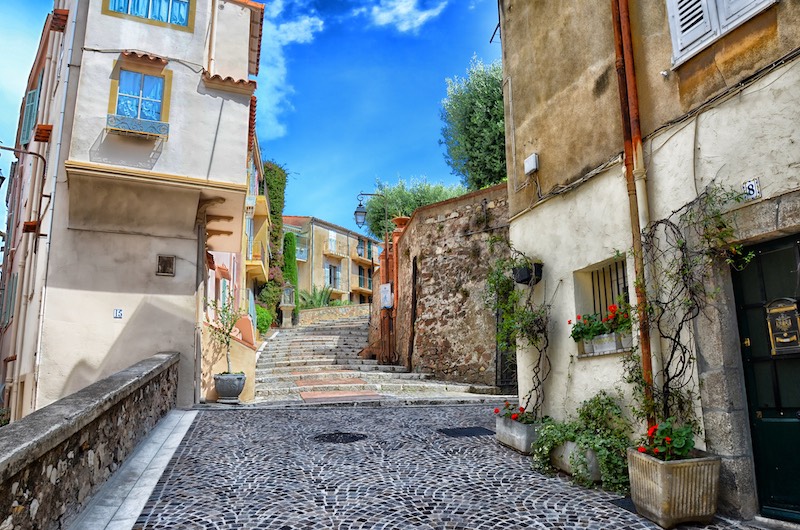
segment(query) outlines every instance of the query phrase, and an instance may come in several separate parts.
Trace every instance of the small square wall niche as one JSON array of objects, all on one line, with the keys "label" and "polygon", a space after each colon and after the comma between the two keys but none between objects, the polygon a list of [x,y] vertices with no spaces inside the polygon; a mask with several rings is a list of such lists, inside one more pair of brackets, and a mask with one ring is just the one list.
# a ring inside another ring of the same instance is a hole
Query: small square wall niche
[{"label": "small square wall niche", "polygon": [[157,266],[156,275],[163,276],[175,276],[175,268],[176,256],[161,255],[157,255]]}]

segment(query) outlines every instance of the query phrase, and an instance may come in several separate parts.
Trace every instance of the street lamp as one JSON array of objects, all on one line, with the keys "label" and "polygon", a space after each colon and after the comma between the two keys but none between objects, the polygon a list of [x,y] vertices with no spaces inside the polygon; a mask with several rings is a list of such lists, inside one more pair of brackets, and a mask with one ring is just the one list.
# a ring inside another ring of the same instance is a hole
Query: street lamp
[{"label": "street lamp", "polygon": [[[384,251],[382,255],[384,257],[381,272],[382,279],[389,280],[387,273],[389,250],[388,211],[388,203],[386,195],[379,193],[368,193],[360,192],[357,197],[359,203],[354,213],[355,222],[359,228],[362,228],[366,222],[366,218],[367,210],[363,203],[365,197],[370,196],[375,196],[383,198],[384,210],[384,226],[385,234]],[[382,302],[381,307],[380,339],[381,351],[379,361],[384,364],[390,363],[395,361],[390,339],[392,324],[391,306],[384,306]]]},{"label": "street lamp", "polygon": [[364,197],[371,196],[383,197],[383,202],[385,215],[384,220],[385,220],[384,227],[386,231],[387,243],[388,241],[388,202],[385,194],[379,193],[368,193],[360,192],[357,197],[359,203],[354,213],[355,224],[360,228],[362,228],[366,222],[366,218],[367,210],[363,203]]}]

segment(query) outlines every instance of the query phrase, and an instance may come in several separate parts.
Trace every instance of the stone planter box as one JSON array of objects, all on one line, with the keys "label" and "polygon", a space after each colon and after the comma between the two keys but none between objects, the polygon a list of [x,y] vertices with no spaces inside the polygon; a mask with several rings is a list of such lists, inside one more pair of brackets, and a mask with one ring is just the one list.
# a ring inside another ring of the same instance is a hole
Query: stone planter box
[{"label": "stone planter box", "polygon": [[523,454],[527,455],[531,454],[531,446],[538,436],[538,430],[541,424],[524,424],[502,416],[496,416],[496,438],[499,443],[503,445],[516,450]]},{"label": "stone planter box", "polygon": [[616,333],[617,336],[618,348],[624,350],[631,350],[633,346],[633,335],[629,332],[625,332],[623,333]]},{"label": "stone planter box", "polygon": [[595,354],[608,353],[614,352],[618,349],[617,344],[617,338],[615,333],[609,333],[596,336],[592,339]]},{"label": "stone planter box", "polygon": [[[578,450],[577,443],[569,441],[552,449],[550,456],[551,460],[551,465],[555,468],[572,475],[574,474],[574,470],[570,460],[571,455]],[[587,465],[590,477],[593,482],[601,482],[601,477],[599,465],[596,454],[593,450],[589,449],[586,454]]]},{"label": "stone planter box", "polygon": [[627,455],[631,488],[631,498],[639,514],[649,519],[665,529],[671,528],[680,523],[689,521],[707,524],[711,522],[716,510],[721,459],[700,451],[695,451],[696,458],[679,460],[663,461],[647,454],[639,453],[635,448],[628,448]]}]

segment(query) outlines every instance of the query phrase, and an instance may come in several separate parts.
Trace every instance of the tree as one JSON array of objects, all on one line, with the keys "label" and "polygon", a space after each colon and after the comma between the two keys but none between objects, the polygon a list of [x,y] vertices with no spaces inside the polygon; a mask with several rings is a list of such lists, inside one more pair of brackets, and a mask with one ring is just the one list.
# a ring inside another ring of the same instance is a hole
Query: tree
[{"label": "tree", "polygon": [[[365,206],[367,210],[366,221],[368,230],[375,239],[383,240],[385,232],[392,232],[396,226],[391,222],[392,217],[403,216],[410,216],[417,208],[462,195],[468,190],[461,185],[454,185],[448,186],[441,183],[431,185],[424,178],[417,180],[413,180],[408,184],[401,178],[395,186],[377,180],[375,193],[379,193],[385,196],[373,196],[369,198]],[[384,222],[386,214],[384,203],[388,210],[388,222]]]},{"label": "tree", "polygon": [[445,124],[441,131],[443,138],[438,142],[446,146],[445,160],[455,175],[460,175],[465,185],[471,190],[477,190],[506,180],[505,137],[502,74],[502,67],[499,61],[486,65],[473,55],[466,78],[455,77],[446,79],[448,96],[442,101],[441,118]]},{"label": "tree", "polygon": [[284,279],[290,282],[296,290],[298,286],[298,271],[296,259],[296,238],[295,234],[291,232],[287,232],[284,236],[283,245],[284,250],[283,254],[284,258],[284,264],[283,273]]}]

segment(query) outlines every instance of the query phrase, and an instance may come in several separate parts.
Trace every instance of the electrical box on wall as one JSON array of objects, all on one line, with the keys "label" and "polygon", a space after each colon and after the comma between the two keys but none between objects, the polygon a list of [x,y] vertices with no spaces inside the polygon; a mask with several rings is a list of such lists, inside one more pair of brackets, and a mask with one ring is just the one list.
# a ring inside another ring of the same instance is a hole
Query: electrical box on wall
[{"label": "electrical box on wall", "polygon": [[539,168],[539,161],[537,153],[533,153],[524,160],[524,171],[526,175],[528,175],[538,170]]}]

